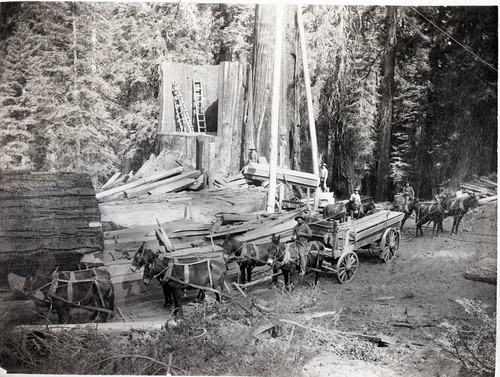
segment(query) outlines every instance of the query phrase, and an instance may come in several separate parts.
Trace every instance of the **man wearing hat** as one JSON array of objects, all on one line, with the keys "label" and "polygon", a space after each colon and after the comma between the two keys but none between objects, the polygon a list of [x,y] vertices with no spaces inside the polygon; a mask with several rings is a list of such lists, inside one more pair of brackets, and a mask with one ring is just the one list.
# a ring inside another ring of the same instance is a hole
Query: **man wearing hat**
[{"label": "man wearing hat", "polygon": [[358,206],[360,213],[364,213],[361,199],[358,188],[357,187],[354,191],[354,193],[352,193],[350,197],[350,201],[354,203],[354,204]]},{"label": "man wearing hat", "polygon": [[307,247],[307,243],[312,234],[310,227],[305,223],[305,218],[301,215],[294,217],[298,224],[293,228],[292,240],[295,240],[297,248],[299,255],[299,259],[300,275],[304,275],[307,261],[306,257]]},{"label": "man wearing hat", "polygon": [[328,171],[325,163],[323,163],[320,170],[320,188],[323,192],[327,192],[327,183]]}]

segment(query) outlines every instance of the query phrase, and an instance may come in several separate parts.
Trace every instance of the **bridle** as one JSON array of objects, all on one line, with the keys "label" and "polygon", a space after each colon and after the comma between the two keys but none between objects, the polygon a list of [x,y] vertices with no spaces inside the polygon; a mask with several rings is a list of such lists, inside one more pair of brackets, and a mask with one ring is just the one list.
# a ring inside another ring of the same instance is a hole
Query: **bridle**
[{"label": "bridle", "polygon": [[151,274],[154,270],[155,266],[155,264],[158,258],[158,254],[156,254],[146,262],[144,263],[145,265],[144,276],[146,276],[146,271],[148,271],[147,277],[148,279],[148,283],[146,283],[144,278],[143,276],[143,280],[144,284],[148,285],[151,281],[154,281],[154,279],[158,279],[159,285],[157,286],[161,286],[164,282],[159,278],[165,271],[167,275],[168,274],[168,270],[173,268],[174,263],[171,261],[168,262],[166,267],[156,274]]},{"label": "bridle", "polygon": [[[273,258],[273,262],[271,266],[272,267],[279,267],[283,265],[284,263],[284,256],[288,247],[285,244],[281,243],[276,243],[272,242],[268,247],[268,252],[271,257],[272,254]],[[273,252],[270,251],[273,250]]]}]

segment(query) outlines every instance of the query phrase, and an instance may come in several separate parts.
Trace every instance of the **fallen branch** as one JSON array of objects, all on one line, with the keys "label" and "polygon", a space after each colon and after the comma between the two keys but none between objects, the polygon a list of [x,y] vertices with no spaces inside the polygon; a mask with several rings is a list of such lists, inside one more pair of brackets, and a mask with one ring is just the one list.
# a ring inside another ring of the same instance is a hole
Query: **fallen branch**
[{"label": "fallen branch", "polygon": [[235,286],[242,296],[246,298],[247,296],[244,292],[236,282],[231,283]]},{"label": "fallen branch", "polygon": [[388,346],[395,343],[394,339],[387,337],[377,336],[358,333],[349,332],[336,330],[322,330],[306,326],[296,322],[284,319],[280,319],[279,321],[285,323],[291,324],[311,331],[319,333],[323,335],[336,336],[340,335],[343,336],[352,336],[357,337],[376,343],[380,346]]},{"label": "fallen branch", "polygon": [[254,285],[270,280],[277,276],[281,275],[283,273],[279,272],[274,274],[273,274],[257,280],[239,286],[244,289],[245,289]]}]

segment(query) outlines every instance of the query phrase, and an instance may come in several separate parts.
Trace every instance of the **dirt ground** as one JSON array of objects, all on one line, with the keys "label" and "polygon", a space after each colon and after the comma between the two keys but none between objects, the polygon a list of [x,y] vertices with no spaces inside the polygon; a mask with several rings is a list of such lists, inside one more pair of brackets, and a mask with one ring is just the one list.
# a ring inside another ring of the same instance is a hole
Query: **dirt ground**
[{"label": "dirt ground", "polygon": [[[491,270],[496,274],[497,228],[497,206],[490,204],[479,208],[464,218],[458,235],[450,235],[452,219],[446,219],[444,224],[445,233],[433,238],[431,228],[424,228],[424,237],[414,238],[414,220],[410,218],[404,228],[397,258],[386,264],[367,252],[359,252],[360,265],[353,281],[340,285],[334,274],[323,274],[313,305],[287,317],[288,319],[303,318],[303,313],[333,311],[339,314],[333,319],[328,317],[308,320],[307,326],[331,328],[334,320],[335,329],[352,332],[386,336],[394,342],[388,347],[379,347],[375,350],[380,354],[380,362],[364,361],[361,357],[348,360],[327,349],[305,364],[302,371],[304,377],[333,376],[471,376],[470,372],[463,369],[462,364],[438,347],[430,338],[437,335],[436,326],[445,320],[454,321],[470,319],[455,299],[460,298],[482,301],[489,306],[489,314],[496,312],[496,285],[466,279],[463,274],[471,268]],[[283,295],[282,290],[270,289],[268,283],[263,283],[249,291],[249,299],[253,298],[272,307]],[[160,299],[149,303],[149,311],[143,305],[123,308],[129,313],[143,320],[165,318]],[[293,294],[307,294],[315,277],[309,274],[304,281],[297,283]]]},{"label": "dirt ground", "polygon": [[[463,309],[455,300],[460,297],[483,302],[489,306],[489,314],[496,312],[496,285],[465,279],[464,274],[469,268],[496,270],[497,231],[496,224],[496,205],[480,207],[465,218],[458,235],[449,235],[453,219],[446,219],[444,223],[445,233],[433,239],[431,229],[424,230],[424,237],[415,238],[413,221],[409,220],[404,229],[398,257],[387,264],[380,263],[374,258],[360,256],[360,267],[354,280],[346,285],[338,285],[331,279],[322,279],[322,288],[325,292],[324,309],[343,308],[338,325],[339,329],[372,334],[383,334],[397,339],[396,347],[378,348],[383,353],[396,353],[393,365],[373,365],[357,361],[341,362],[324,354],[311,361],[304,369],[304,376],[328,375],[335,370],[335,376],[443,376],[472,375],[460,369],[461,364],[438,348],[425,333],[436,335],[434,326],[444,321],[469,320]],[[414,328],[396,326],[402,323],[412,324]]]},{"label": "dirt ground", "polygon": [[[445,233],[432,239],[430,228],[424,229],[424,236],[415,238],[413,219],[409,220],[403,230],[398,256],[387,264],[383,263],[368,252],[359,252],[360,264],[353,282],[341,285],[333,274],[322,273],[319,288],[312,290],[313,275],[306,275],[305,280],[295,285],[292,295],[296,297],[306,297],[307,304],[299,310],[289,311],[286,318],[311,328],[336,330],[382,336],[390,340],[388,347],[377,347],[372,351],[377,356],[364,359],[359,350],[352,350],[354,357],[346,357],[345,353],[340,355],[331,342],[314,357],[299,361],[303,364],[302,375],[306,377],[330,376],[470,376],[459,361],[439,348],[431,339],[439,334],[435,326],[445,321],[471,321],[463,309],[455,300],[461,298],[480,301],[488,305],[489,314],[496,313],[496,285],[467,279],[463,275],[471,268],[496,274],[497,226],[497,208],[495,203],[480,207],[464,219],[458,235],[450,235],[452,220],[447,218],[444,223]],[[145,303],[126,306],[121,309],[137,320],[164,320],[168,315],[160,297]],[[247,301],[256,300],[266,307],[272,307],[278,313],[277,306],[282,305],[285,309],[286,293],[281,289],[269,288],[269,283],[263,283],[249,290]],[[337,315],[318,318],[307,318],[308,313],[332,312]],[[24,315],[29,316],[20,309],[17,320],[22,323]],[[191,305],[185,300],[185,314],[189,315]]]}]

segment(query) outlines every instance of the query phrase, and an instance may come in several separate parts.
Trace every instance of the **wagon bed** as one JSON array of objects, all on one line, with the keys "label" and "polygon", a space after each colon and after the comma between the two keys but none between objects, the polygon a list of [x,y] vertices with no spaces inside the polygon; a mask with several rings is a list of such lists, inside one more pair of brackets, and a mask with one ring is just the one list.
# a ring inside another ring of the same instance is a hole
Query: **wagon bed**
[{"label": "wagon bed", "polygon": [[400,233],[400,224],[404,216],[404,213],[385,210],[381,210],[358,220],[349,220],[343,223],[334,222],[325,220],[313,221],[309,225],[313,233],[313,239],[322,242],[325,246],[324,256],[326,262],[323,268],[335,273],[340,283],[345,283],[350,281],[354,278],[359,262],[356,250],[364,248],[371,248],[378,251],[380,259],[384,262],[388,262],[394,258],[399,247]]}]

